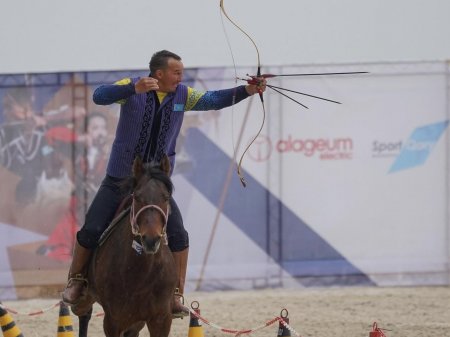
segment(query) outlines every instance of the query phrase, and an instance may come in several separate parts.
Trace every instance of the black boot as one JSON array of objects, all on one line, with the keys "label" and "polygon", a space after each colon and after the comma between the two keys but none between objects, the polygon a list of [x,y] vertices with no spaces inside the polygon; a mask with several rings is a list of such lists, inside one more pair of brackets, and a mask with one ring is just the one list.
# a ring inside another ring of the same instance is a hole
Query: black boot
[{"label": "black boot", "polygon": [[184,304],[184,299],[183,297],[185,282],[187,267],[189,247],[182,251],[176,252],[172,252],[175,262],[177,272],[178,280],[177,286],[175,290],[173,302],[172,313],[172,318],[182,318],[186,316],[189,316],[190,312],[188,308]]},{"label": "black boot", "polygon": [[76,304],[82,297],[86,295],[87,288],[88,284],[86,277],[86,273],[89,263],[92,252],[92,250],[85,248],[79,244],[76,239],[73,256],[72,262],[70,268],[67,285],[62,294],[62,301],[70,305]]}]

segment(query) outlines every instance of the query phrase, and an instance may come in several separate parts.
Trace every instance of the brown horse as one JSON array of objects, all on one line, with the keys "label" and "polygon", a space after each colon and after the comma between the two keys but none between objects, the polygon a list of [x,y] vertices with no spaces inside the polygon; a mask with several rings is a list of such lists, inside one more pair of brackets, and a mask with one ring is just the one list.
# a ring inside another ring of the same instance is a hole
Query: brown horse
[{"label": "brown horse", "polygon": [[119,215],[103,235],[101,242],[94,254],[88,273],[88,295],[77,305],[72,306],[72,311],[79,316],[80,329],[79,337],[87,337],[87,329],[94,302],[98,302],[104,310],[103,326],[106,337],[136,337],[146,324],[151,337],[168,337],[172,321],[172,303],[176,280],[176,269],[172,255],[167,245],[166,227],[169,210],[169,201],[173,188],[169,175],[170,167],[169,161],[166,156],[158,166],[144,165],[140,159],[135,160],[133,167],[131,207]]}]

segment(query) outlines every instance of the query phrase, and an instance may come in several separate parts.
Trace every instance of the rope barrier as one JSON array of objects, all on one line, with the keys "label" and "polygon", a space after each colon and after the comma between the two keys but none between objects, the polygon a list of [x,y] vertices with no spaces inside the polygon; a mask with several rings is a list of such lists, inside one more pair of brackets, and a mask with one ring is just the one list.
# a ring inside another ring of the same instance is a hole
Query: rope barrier
[{"label": "rope barrier", "polygon": [[32,316],[36,316],[42,314],[51,310],[55,308],[60,306],[60,302],[57,302],[57,303],[46,308],[35,311],[28,313],[22,313],[15,310],[11,308],[7,307],[0,303],[0,307],[9,312],[15,315]]},{"label": "rope barrier", "polygon": [[[5,306],[1,303],[0,302],[0,307],[9,312],[12,314],[22,316],[36,316],[42,314],[60,306],[60,302],[58,302],[44,309],[40,309],[36,311],[33,311],[29,313],[25,313],[17,311],[16,310],[9,307]],[[99,317],[104,316],[104,312],[99,312],[95,314],[92,314],[92,317]]]},{"label": "rope barrier", "polygon": [[390,331],[390,330],[383,328],[379,328],[376,321],[375,323],[374,321],[372,328],[373,329],[372,332],[369,333],[369,337],[387,337],[384,333],[384,331]]},{"label": "rope barrier", "polygon": [[299,337],[301,337],[299,333],[286,322],[283,318],[277,317],[277,318],[281,323],[283,325],[292,333],[296,336]]},{"label": "rope barrier", "polygon": [[291,333],[298,337],[301,337],[299,333],[294,330],[290,325],[285,322],[283,318],[279,317],[278,316],[266,322],[260,326],[249,329],[240,330],[234,329],[230,329],[222,327],[216,324],[209,321],[203,317],[194,310],[189,307],[189,312],[196,317],[204,323],[211,327],[221,331],[225,333],[234,334],[235,336],[239,336],[245,334],[249,334],[263,329],[277,322],[277,321],[284,325],[287,329],[291,331]]},{"label": "rope barrier", "polygon": [[[277,322],[281,324],[287,329],[294,335],[298,337],[302,337],[299,333],[284,320],[287,318],[287,309],[283,309],[280,316],[277,316],[272,319],[267,321],[261,325],[250,329],[231,329],[222,327],[210,321],[203,317],[197,312],[192,308],[188,308],[191,314],[200,320],[207,325],[220,331],[224,333],[233,334],[237,337],[246,334],[250,334],[263,329],[272,325]],[[34,311],[27,313],[20,312],[13,309],[4,305],[0,301],[0,308],[9,312],[15,315],[31,316],[35,316],[43,314],[60,306],[60,301],[54,304],[45,308]],[[376,322],[374,322],[372,328],[374,329],[370,333],[371,336],[375,336],[386,337],[383,331],[389,331],[391,330],[379,328]],[[104,312],[99,312],[91,316],[95,317],[99,317],[104,316]],[[283,316],[283,312],[286,312],[286,316]],[[193,303],[199,303],[194,301]]]},{"label": "rope barrier", "polygon": [[[189,308],[189,311],[200,320],[204,323],[211,327],[221,331],[225,333],[232,334],[236,336],[253,333],[257,331],[261,330],[272,325],[277,322],[279,322],[285,326],[293,334],[298,337],[301,337],[290,325],[285,322],[283,318],[277,316],[272,319],[267,321],[261,325],[250,329],[231,329],[222,327],[214,323],[209,321],[194,311],[193,309]],[[48,307],[27,313],[20,312],[4,305],[0,303],[0,307],[9,312],[15,315],[30,316],[37,316],[43,314],[60,306],[60,301]],[[99,317],[104,316],[104,312],[99,312],[91,316],[95,317]]]}]

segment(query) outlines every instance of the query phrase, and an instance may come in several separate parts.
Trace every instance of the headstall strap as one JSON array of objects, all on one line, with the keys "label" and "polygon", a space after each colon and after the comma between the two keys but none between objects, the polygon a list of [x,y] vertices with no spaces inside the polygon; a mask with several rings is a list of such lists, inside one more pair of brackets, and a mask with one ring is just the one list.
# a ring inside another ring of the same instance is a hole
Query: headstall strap
[{"label": "headstall strap", "polygon": [[137,219],[141,212],[142,212],[147,209],[151,208],[155,209],[162,215],[164,220],[164,224],[163,229],[160,235],[160,237],[164,240],[163,242],[166,246],[168,243],[167,235],[166,231],[168,218],[168,208],[166,213],[159,206],[151,204],[149,205],[143,206],[135,215],[135,199],[133,193],[132,196],[132,202],[130,214],[130,221],[132,234],[136,236],[142,236],[139,232],[139,228],[137,224]]}]

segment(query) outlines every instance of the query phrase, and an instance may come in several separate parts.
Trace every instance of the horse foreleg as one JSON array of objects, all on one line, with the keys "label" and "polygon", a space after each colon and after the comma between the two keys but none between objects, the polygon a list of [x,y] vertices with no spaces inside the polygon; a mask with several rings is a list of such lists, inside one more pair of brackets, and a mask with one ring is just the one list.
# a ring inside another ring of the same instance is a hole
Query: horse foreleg
[{"label": "horse foreleg", "polygon": [[140,322],[133,325],[133,326],[127,329],[123,336],[126,337],[138,337],[139,335],[139,333],[144,326],[145,324],[144,322]]},{"label": "horse foreleg", "polygon": [[92,306],[91,308],[87,313],[83,315],[78,317],[79,323],[79,337],[87,337],[88,328],[89,322],[91,318],[92,312],[93,311]]},{"label": "horse foreleg", "polygon": [[164,315],[166,316],[155,317],[154,319],[147,321],[147,325],[150,335],[150,337],[168,337],[170,332],[172,321],[172,317],[171,313],[169,314]]},{"label": "horse foreleg", "polygon": [[115,320],[110,315],[105,312],[105,314],[103,322],[103,327],[105,335],[105,336],[110,337],[122,337],[122,331],[125,329],[121,329]]}]

